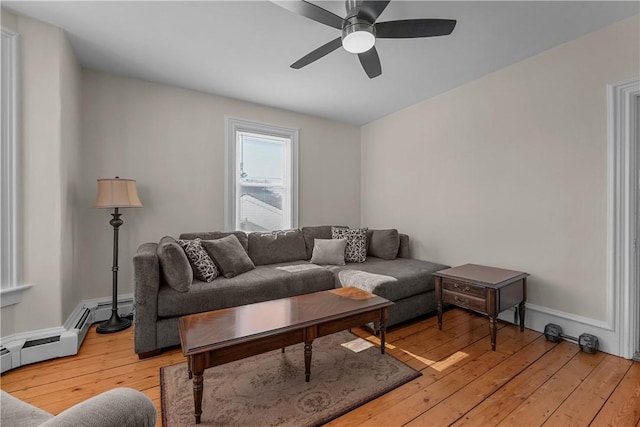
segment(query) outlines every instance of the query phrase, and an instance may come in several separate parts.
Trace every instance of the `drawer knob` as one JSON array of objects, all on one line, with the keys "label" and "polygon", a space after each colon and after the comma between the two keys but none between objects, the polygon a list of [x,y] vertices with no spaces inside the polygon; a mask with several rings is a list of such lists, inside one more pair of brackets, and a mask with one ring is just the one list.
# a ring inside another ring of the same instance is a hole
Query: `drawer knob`
[{"label": "drawer knob", "polygon": [[460,286],[459,284],[455,283],[454,286],[455,289],[460,291],[467,292],[471,290],[472,289],[468,286]]},{"label": "drawer knob", "polygon": [[462,299],[457,296],[454,296],[454,300],[461,305],[468,305],[469,303],[469,301]]}]

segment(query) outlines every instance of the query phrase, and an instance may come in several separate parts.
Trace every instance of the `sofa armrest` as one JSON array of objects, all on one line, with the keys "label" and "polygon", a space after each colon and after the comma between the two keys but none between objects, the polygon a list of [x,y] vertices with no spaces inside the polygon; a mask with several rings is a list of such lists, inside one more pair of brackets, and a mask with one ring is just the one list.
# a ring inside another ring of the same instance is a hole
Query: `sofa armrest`
[{"label": "sofa armrest", "polygon": [[133,258],[134,270],[134,302],[135,306],[134,319],[134,347],[137,354],[150,352],[157,350],[157,340],[158,294],[160,283],[160,269],[159,262],[156,251],[157,247],[157,243],[145,243],[140,245],[136,253]]},{"label": "sofa armrest", "polygon": [[156,425],[157,417],[157,412],[154,404],[144,393],[128,388],[116,388],[95,396],[64,411],[40,425],[44,426],[63,426],[86,427],[92,426],[101,427],[151,427]]},{"label": "sofa armrest", "polygon": [[52,418],[53,415],[11,395],[3,390],[0,390],[0,425],[13,426],[33,427],[38,426]]},{"label": "sofa armrest", "polygon": [[400,241],[400,243],[397,257],[400,258],[410,258],[409,243],[409,237],[407,234],[399,233]]}]

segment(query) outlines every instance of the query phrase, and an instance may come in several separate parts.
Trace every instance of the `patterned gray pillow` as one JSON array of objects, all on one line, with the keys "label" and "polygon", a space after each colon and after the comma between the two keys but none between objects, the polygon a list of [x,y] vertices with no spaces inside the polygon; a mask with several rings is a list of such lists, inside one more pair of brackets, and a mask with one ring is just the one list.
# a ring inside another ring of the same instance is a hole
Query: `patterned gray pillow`
[{"label": "patterned gray pillow", "polygon": [[181,239],[177,241],[184,250],[192,266],[194,275],[199,280],[209,282],[213,281],[218,275],[218,271],[216,266],[202,245],[200,237],[193,240],[189,240]]},{"label": "patterned gray pillow", "polygon": [[336,227],[332,227],[332,239],[347,239],[345,258],[345,262],[353,262],[362,263],[366,261],[367,245],[367,240],[366,236],[368,228],[356,228]]}]

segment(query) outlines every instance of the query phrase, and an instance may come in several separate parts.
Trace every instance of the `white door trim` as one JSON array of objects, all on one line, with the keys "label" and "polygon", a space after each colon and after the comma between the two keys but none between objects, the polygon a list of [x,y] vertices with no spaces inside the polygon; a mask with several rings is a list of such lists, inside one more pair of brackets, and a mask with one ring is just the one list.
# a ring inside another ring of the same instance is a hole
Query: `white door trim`
[{"label": "white door trim", "polygon": [[608,111],[607,162],[607,286],[609,304],[608,309],[618,340],[618,355],[630,359],[634,356],[635,348],[639,334],[639,290],[636,285],[638,272],[635,271],[635,247],[636,223],[634,217],[637,194],[637,172],[638,168],[636,152],[637,148],[636,132],[640,131],[638,123],[637,99],[640,95],[640,80],[635,79],[608,85],[607,90]]}]

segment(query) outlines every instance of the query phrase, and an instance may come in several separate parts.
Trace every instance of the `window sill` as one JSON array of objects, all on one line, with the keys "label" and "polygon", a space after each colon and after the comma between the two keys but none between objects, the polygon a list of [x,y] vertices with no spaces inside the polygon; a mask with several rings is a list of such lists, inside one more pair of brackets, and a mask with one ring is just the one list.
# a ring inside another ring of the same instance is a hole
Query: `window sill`
[{"label": "window sill", "polygon": [[21,285],[14,287],[0,290],[0,307],[4,307],[20,303],[22,299],[22,294],[27,290],[33,286],[31,285]]}]

